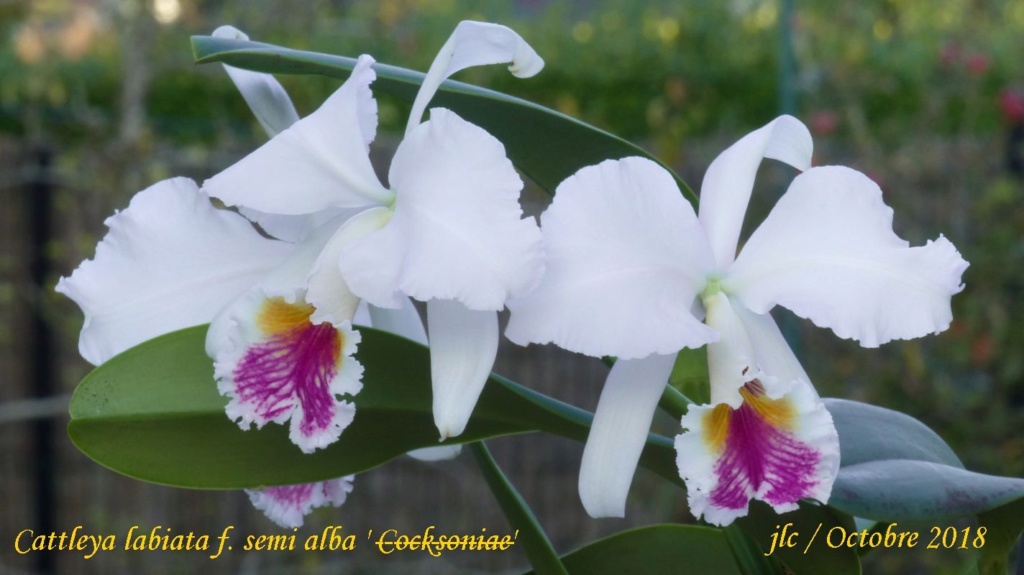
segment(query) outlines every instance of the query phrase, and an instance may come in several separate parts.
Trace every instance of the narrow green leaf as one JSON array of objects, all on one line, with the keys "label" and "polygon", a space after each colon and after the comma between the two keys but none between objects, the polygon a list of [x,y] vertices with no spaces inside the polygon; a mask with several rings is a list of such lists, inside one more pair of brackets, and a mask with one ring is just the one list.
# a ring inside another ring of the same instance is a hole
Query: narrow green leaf
[{"label": "narrow green leaf", "polygon": [[992,509],[1024,496],[1024,479],[991,476],[935,462],[891,459],[854,464],[842,467],[834,485],[829,504],[848,513],[861,517],[883,521],[899,521],[921,519],[941,519],[975,514]]},{"label": "narrow green leaf", "polygon": [[913,417],[893,410],[846,399],[824,398],[824,404],[832,416],[840,438],[841,463],[844,467],[866,462],[890,459],[926,461],[962,468],[962,464],[954,452],[935,432]]},{"label": "narrow green leaf", "polygon": [[516,489],[507,479],[482,441],[470,444],[471,451],[487,483],[512,527],[517,530],[517,543],[521,545],[538,575],[567,575],[567,571],[532,511]]},{"label": "narrow green leaf", "polygon": [[[560,182],[580,168],[606,160],[632,156],[641,156],[661,164],[656,158],[628,141],[556,111],[509,95],[455,81],[446,81],[432,101],[431,106],[451,109],[465,119],[485,129],[503,143],[513,164],[551,194]],[[346,79],[357,61],[351,58],[289,49],[268,44],[202,36],[192,36],[192,45],[196,63],[220,62],[242,68],[270,73],[320,75]],[[372,87],[374,91],[385,93],[412,103],[424,77],[422,73],[378,63],[373,66],[378,76]],[[688,200],[696,202],[696,194],[670,169]]]},{"label": "narrow green leaf", "polygon": [[[1009,567],[1008,560],[1024,529],[1024,496],[994,509],[979,514],[978,519],[979,527],[985,527],[984,542],[977,564],[979,575],[1006,575]],[[1016,558],[1019,565],[1018,574],[1024,567],[1024,552]]]},{"label": "narrow green leaf", "polygon": [[620,575],[630,573],[642,573],[646,575],[676,575],[690,573],[725,575],[742,575],[722,530],[692,525],[656,525],[622,532],[591,543],[563,557],[562,561],[570,573],[577,575]]},{"label": "narrow green leaf", "polygon": [[[99,463],[128,476],[152,482],[184,487],[229,489],[310,482],[365,471],[414,449],[437,445],[438,435],[433,423],[428,349],[403,338],[368,328],[360,328],[362,339],[358,354],[365,368],[363,390],[354,400],[358,410],[354,422],[333,446],[306,455],[288,440],[287,427],[271,424],[260,430],[243,431],[224,414],[225,399],[216,392],[211,361],[204,351],[205,325],[161,336],[124,352],[93,371],[78,387],[71,401],[70,437],[77,447]],[[544,431],[581,441],[587,438],[592,414],[492,375],[463,434],[450,442],[470,442],[500,435]],[[680,485],[671,440],[651,434],[640,463]]]}]

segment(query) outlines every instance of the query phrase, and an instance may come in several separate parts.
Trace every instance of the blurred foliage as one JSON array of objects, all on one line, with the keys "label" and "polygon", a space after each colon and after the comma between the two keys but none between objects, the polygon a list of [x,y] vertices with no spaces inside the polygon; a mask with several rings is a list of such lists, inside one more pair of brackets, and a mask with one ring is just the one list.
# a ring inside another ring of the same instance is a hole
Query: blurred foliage
[{"label": "blurred foliage", "polygon": [[[842,3],[825,0],[794,0],[795,16],[785,22],[780,0],[648,0],[519,0],[511,3],[476,0],[335,0],[232,2],[225,0],[40,0],[0,3],[0,25],[5,43],[0,53],[0,138],[57,149],[57,170],[66,189],[57,206],[65,234],[52,251],[65,270],[92,252],[104,217],[137,190],[164,176],[181,173],[199,178],[214,173],[262,141],[261,131],[219,66],[194,66],[187,38],[230,22],[248,33],[253,40],[344,55],[367,53],[387,63],[424,71],[459,19],[499,21],[518,30],[548,62],[538,77],[519,81],[496,67],[465,71],[458,78],[506,91],[566,112],[644,145],[690,180],[695,190],[708,161],[734,139],[774,117],[779,109],[779,57],[781,41],[793,42],[798,115],[815,133],[816,164],[843,163],[864,171],[879,182],[895,211],[897,231],[916,245],[944,231],[970,263],[964,292],[954,298],[954,326],[939,336],[864,350],[783,313],[783,325],[822,393],[866,401],[908,412],[939,431],[972,470],[1024,477],[1024,239],[1024,183],[1006,170],[1007,139],[1013,125],[1024,121],[1012,97],[1024,82],[1024,2],[991,0],[870,0]],[[901,572],[959,572],[964,558],[896,551],[869,554],[865,570]],[[281,78],[302,115],[311,112],[338,84],[327,78]],[[760,219],[792,174],[774,167],[765,169],[748,224]],[[382,98],[379,116],[385,133],[404,125],[404,105]],[[69,342],[78,328],[75,309],[62,301],[64,330]]]}]

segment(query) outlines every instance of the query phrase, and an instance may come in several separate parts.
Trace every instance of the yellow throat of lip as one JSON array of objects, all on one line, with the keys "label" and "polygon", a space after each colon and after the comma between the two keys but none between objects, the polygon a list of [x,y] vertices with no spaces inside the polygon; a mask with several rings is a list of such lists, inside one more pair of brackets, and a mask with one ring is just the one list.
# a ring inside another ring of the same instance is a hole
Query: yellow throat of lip
[{"label": "yellow throat of lip", "polygon": [[314,309],[312,305],[304,302],[298,302],[294,304],[287,303],[282,297],[274,297],[264,301],[257,317],[257,325],[262,332],[269,334],[277,334],[284,333],[308,323]]}]

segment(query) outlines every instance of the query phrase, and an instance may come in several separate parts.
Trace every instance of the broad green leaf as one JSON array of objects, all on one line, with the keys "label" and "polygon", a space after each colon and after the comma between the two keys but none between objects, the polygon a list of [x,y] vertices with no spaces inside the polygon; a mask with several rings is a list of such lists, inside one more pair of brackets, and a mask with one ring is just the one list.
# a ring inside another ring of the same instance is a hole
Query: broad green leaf
[{"label": "broad green leaf", "polygon": [[[858,575],[861,571],[859,558],[855,549],[845,548],[833,549],[826,544],[827,533],[832,529],[839,528],[848,532],[856,528],[852,517],[828,506],[802,501],[798,510],[779,515],[770,506],[760,501],[752,501],[748,516],[736,520],[736,524],[759,547],[758,551],[780,567],[778,572],[790,575],[814,575],[825,573],[832,575]],[[785,527],[785,539],[781,536]]]},{"label": "broad green leaf", "polygon": [[646,575],[676,575],[690,573],[725,575],[742,575],[722,530],[690,525],[656,525],[622,532],[591,543],[564,556],[562,561],[570,573],[582,575],[620,575],[630,573],[642,573]]},{"label": "broad green leaf", "polygon": [[516,541],[524,550],[538,575],[566,575],[567,571],[533,513],[522,497],[500,469],[483,442],[476,442],[469,446],[491,491],[497,500],[503,512],[518,535]]},{"label": "broad green leaf", "polygon": [[[978,519],[979,528],[983,525],[986,529],[984,540],[977,566],[980,575],[1005,575],[1008,570],[1008,559],[1024,528],[1024,496],[994,509],[979,514]],[[1018,555],[1017,562],[1024,567],[1024,556]],[[1018,573],[1024,568],[1019,566]]]},{"label": "broad green leaf", "polygon": [[825,405],[832,415],[840,438],[841,466],[829,504],[858,517],[885,522],[925,519],[949,518],[980,513],[997,507],[1024,495],[1024,479],[992,476],[968,471],[948,445],[933,431],[916,419],[892,410],[852,401],[837,399],[824,399]]},{"label": "broad green leaf", "polygon": [[[554,110],[506,94],[450,80],[443,83],[430,106],[448,108],[467,120],[485,129],[503,143],[512,162],[523,172],[549,193],[553,193],[557,185],[580,168],[606,160],[632,156],[641,156],[662,163],[642,149],[623,139]],[[192,44],[196,63],[219,62],[246,69],[278,74],[322,75],[342,79],[348,77],[356,62],[351,58],[290,49],[268,44],[193,35]],[[411,103],[414,99],[425,74],[377,62],[374,67],[378,77],[371,87],[374,91],[388,94]],[[680,187],[692,202],[696,197],[687,185],[673,173]]]},{"label": "broad green leaf", "polygon": [[841,466],[846,467],[866,462],[890,459],[900,459],[926,461],[962,468],[962,463],[952,450],[935,432],[913,417],[896,411],[859,402],[842,399],[826,398],[824,404],[832,416],[840,438]]},{"label": "broad green leaf", "polygon": [[[416,448],[438,445],[432,414],[428,349],[395,335],[360,327],[363,338],[357,355],[365,368],[363,389],[354,402],[358,406],[355,421],[333,446],[306,455],[288,440],[286,426],[269,424],[260,430],[243,431],[224,414],[226,399],[217,394],[211,362],[204,351],[205,325],[165,335],[126,351],[94,370],[78,387],[72,399],[69,435],[77,447],[97,462],[123,474],[151,482],[191,488],[237,488],[312,482],[367,470]],[[497,376],[491,376],[464,434],[448,442],[470,442],[490,437],[541,430],[580,441],[586,440],[592,415]],[[680,485],[671,440],[651,434],[640,461],[642,465]]]},{"label": "broad green leaf", "polygon": [[1024,496],[1024,479],[992,476],[934,462],[899,459],[866,462],[842,467],[834,485],[829,504],[848,513],[861,517],[883,521],[899,521],[921,519],[942,519],[975,514],[989,510]]}]

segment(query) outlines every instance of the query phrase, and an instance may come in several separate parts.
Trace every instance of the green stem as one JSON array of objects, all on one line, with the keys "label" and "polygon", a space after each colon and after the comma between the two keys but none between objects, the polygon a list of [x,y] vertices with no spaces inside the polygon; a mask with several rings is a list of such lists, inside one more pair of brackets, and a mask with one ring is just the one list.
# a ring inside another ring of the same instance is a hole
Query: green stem
[{"label": "green stem", "polygon": [[470,444],[471,451],[488,485],[513,528],[517,530],[516,542],[522,545],[537,575],[567,575],[569,574],[533,513],[522,497],[500,469],[483,442],[475,442]]},{"label": "green stem", "polygon": [[687,413],[688,409],[694,402],[681,392],[667,384],[659,401],[659,407],[674,418],[679,419]]}]

